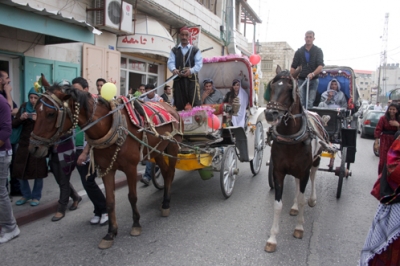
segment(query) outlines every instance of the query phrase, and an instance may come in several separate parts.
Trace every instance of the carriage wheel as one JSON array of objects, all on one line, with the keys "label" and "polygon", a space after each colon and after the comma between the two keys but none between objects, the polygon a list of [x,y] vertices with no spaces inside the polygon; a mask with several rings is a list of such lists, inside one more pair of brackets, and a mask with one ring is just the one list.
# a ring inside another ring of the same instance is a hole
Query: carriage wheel
[{"label": "carriage wheel", "polygon": [[273,163],[272,158],[270,158],[269,165],[268,173],[268,177],[269,185],[271,189],[274,189],[274,185],[273,172]]},{"label": "carriage wheel", "polygon": [[347,147],[343,147],[342,150],[341,159],[341,163],[339,173],[339,178],[337,192],[336,198],[337,196],[338,200],[341,196],[341,193],[342,189],[343,179],[346,175],[346,163],[347,151]]},{"label": "carriage wheel", "polygon": [[256,123],[255,136],[255,144],[254,142],[255,147],[254,156],[253,160],[250,161],[250,167],[252,172],[254,176],[258,174],[261,168],[263,158],[264,138],[264,132],[263,127],[261,122],[260,121]]},{"label": "carriage wheel", "polygon": [[152,180],[153,184],[157,189],[162,190],[164,189],[164,179],[161,174],[161,170],[160,169],[156,172],[155,173],[156,166],[153,162],[151,172]]},{"label": "carriage wheel", "polygon": [[224,153],[221,164],[220,179],[220,184],[222,192],[222,194],[226,197],[224,198],[229,198],[232,194],[236,178],[239,170],[237,167],[237,157],[234,146],[228,146],[224,152]]}]

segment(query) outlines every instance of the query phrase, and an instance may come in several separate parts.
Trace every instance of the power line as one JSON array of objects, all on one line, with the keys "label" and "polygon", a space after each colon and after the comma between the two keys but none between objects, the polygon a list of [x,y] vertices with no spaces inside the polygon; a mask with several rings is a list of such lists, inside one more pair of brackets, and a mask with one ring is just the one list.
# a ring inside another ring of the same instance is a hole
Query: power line
[{"label": "power line", "polygon": [[[353,60],[360,59],[373,56],[379,55],[382,53],[376,53],[372,54],[358,57],[351,58],[337,59],[325,59],[325,61],[338,61]],[[397,47],[389,51],[393,51],[399,48],[400,48],[400,46],[398,47]],[[397,52],[396,54],[398,54]],[[394,55],[393,53],[392,55]]]}]

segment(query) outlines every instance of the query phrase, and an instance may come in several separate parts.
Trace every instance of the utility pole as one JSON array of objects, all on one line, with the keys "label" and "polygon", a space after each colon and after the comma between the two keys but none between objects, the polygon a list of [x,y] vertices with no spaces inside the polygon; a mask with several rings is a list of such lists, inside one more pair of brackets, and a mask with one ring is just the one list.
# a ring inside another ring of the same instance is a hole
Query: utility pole
[{"label": "utility pole", "polygon": [[[378,102],[381,92],[382,92],[380,86],[381,80],[381,76],[383,76],[383,92],[385,97],[386,95],[386,88],[385,84],[386,76],[385,78],[386,73],[387,57],[387,51],[388,31],[388,25],[389,13],[386,13],[385,16],[384,26],[382,38],[382,44],[380,58],[380,62],[378,79],[377,98]],[[382,66],[384,69],[383,74],[382,71]]]}]

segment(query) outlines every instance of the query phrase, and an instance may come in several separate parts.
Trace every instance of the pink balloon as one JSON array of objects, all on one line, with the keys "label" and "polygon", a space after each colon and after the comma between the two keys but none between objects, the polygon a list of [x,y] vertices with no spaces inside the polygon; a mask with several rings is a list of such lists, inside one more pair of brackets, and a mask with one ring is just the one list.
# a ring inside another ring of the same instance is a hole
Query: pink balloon
[{"label": "pink balloon", "polygon": [[217,116],[213,114],[212,117],[208,117],[208,125],[209,127],[214,129],[215,130],[219,129],[220,127],[220,122]]},{"label": "pink balloon", "polygon": [[249,60],[252,64],[253,65],[257,65],[261,60],[261,58],[259,54],[252,54],[249,59]]}]

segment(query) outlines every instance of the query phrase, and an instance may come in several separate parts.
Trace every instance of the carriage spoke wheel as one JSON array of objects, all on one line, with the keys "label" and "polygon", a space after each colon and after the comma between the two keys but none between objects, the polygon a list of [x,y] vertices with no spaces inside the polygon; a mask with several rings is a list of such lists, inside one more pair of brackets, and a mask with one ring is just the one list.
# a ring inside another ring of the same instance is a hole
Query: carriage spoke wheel
[{"label": "carriage spoke wheel", "polygon": [[338,200],[341,196],[342,186],[344,177],[346,176],[346,170],[347,172],[346,163],[347,151],[347,147],[343,147],[342,150],[341,159],[341,163],[339,171],[339,176],[337,192],[336,198],[337,196]]},{"label": "carriage spoke wheel", "polygon": [[159,169],[156,173],[156,164],[153,163],[152,165],[151,174],[153,184],[157,189],[162,190],[164,189],[164,179],[161,174],[161,170]]},{"label": "carriage spoke wheel", "polygon": [[271,189],[274,189],[274,185],[273,172],[273,164],[272,157],[270,157],[270,159],[268,169],[268,179],[269,185]]},{"label": "carriage spoke wheel", "polygon": [[220,179],[220,184],[222,192],[222,194],[226,197],[224,198],[229,198],[232,194],[236,178],[238,173],[237,162],[237,157],[234,146],[228,146],[225,151],[222,160],[221,164]]},{"label": "carriage spoke wheel", "polygon": [[253,160],[250,161],[250,167],[252,172],[254,176],[258,174],[261,168],[263,158],[264,138],[264,133],[262,124],[259,120],[256,124],[254,144],[255,145],[254,156]]}]

